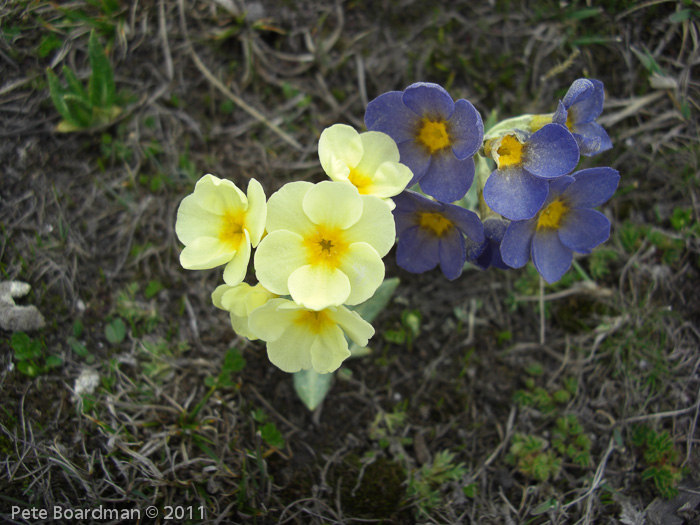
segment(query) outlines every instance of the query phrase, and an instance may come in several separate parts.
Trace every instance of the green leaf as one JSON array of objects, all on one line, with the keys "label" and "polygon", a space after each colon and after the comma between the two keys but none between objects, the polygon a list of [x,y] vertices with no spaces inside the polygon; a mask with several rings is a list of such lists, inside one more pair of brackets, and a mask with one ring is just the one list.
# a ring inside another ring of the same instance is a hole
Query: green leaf
[{"label": "green leaf", "polygon": [[62,365],[64,360],[60,357],[55,355],[51,355],[46,358],[46,366],[50,369],[55,368]]},{"label": "green leaf", "polygon": [[284,438],[274,423],[270,422],[261,427],[261,435],[265,442],[271,446],[276,448],[281,449],[285,447],[285,442]]},{"label": "green leaf", "polygon": [[70,118],[66,120],[70,123],[78,126],[81,128],[89,128],[93,123],[93,111],[87,101],[75,95],[68,93],[63,96],[63,99],[70,113]]},{"label": "green leaf", "polygon": [[50,33],[42,38],[42,39],[37,50],[38,54],[41,58],[44,58],[50,54],[54,50],[61,47],[62,43],[60,39],[53,33]]},{"label": "green leaf", "polygon": [[[353,310],[361,316],[366,322],[371,323],[381,311],[385,309],[400,282],[398,277],[385,279],[370,299],[358,305],[349,307],[349,309]],[[352,356],[357,357],[367,355],[371,352],[368,347],[361,347],[352,341],[349,346],[349,350]]]},{"label": "green leaf", "polygon": [[242,371],[246,364],[246,360],[242,356],[238,349],[234,347],[229,349],[226,354],[222,368],[222,372],[231,373]]},{"label": "green leaf", "polygon": [[358,305],[349,308],[355,311],[365,320],[370,323],[374,320],[379,313],[386,307],[399,284],[399,278],[395,277],[389,279],[385,279],[377,289],[372,297],[366,301]]},{"label": "green leaf", "polygon": [[107,339],[110,343],[115,344],[121,343],[124,339],[126,335],[126,326],[121,318],[116,318],[105,327],[105,335]]},{"label": "green leaf", "polygon": [[531,515],[536,516],[543,514],[549,511],[549,510],[557,508],[559,502],[555,498],[551,498],[543,502],[533,509],[530,513]]},{"label": "green leaf", "polygon": [[27,361],[41,357],[42,353],[41,348],[41,342],[38,340],[32,340],[25,332],[16,332],[12,334],[11,341],[11,345],[15,352],[15,359],[19,361]]},{"label": "green leaf", "polygon": [[66,339],[68,344],[75,353],[81,357],[86,358],[89,354],[89,353],[85,345],[79,342],[75,337],[71,336]]},{"label": "green leaf", "polygon": [[144,292],[144,296],[148,299],[150,299],[156,295],[164,288],[162,284],[158,281],[150,280]]},{"label": "green leaf", "polygon": [[41,371],[37,365],[30,361],[19,361],[17,364],[17,369],[22,373],[32,378],[37,376]]},{"label": "green leaf", "polygon": [[69,89],[72,94],[84,100],[87,105],[90,106],[90,100],[87,92],[81,81],[77,77],[75,73],[69,67],[64,65],[62,71],[65,78],[68,84]]},{"label": "green leaf", "polygon": [[309,410],[314,410],[323,400],[330,389],[333,374],[319,374],[313,370],[304,370],[295,373],[293,382],[296,393]]},{"label": "green leaf", "polygon": [[112,68],[104,49],[99,42],[96,32],[92,30],[88,44],[88,51],[89,59],[92,69],[92,74],[89,80],[88,87],[91,102],[93,106],[101,108],[108,108],[115,105],[115,87]]},{"label": "green leaf", "polygon": [[63,98],[66,93],[57,76],[51,68],[47,68],[46,71],[50,95],[52,102],[59,113],[68,121],[72,120],[71,114]]}]

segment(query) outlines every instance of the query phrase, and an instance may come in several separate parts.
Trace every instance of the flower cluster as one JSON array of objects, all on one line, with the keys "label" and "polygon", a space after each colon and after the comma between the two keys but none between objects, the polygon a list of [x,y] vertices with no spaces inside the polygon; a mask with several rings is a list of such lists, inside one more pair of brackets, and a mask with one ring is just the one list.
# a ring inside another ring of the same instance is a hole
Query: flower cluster
[{"label": "flower cluster", "polygon": [[[249,183],[247,196],[231,182],[208,174],[198,181],[193,194],[184,198],[178,210],[176,232],[184,246],[180,262],[186,269],[209,269],[224,265],[224,283],[215,289],[211,298],[216,307],[229,312],[233,329],[241,336],[266,341],[269,361],[288,373],[310,368],[319,373],[333,372],[350,354],[346,337],[363,347],[374,333],[372,326],[347,307],[361,303],[371,297],[384,279],[385,269],[382,259],[396,242],[391,198],[403,191],[412,176],[410,169],[400,163],[397,145],[386,135],[379,132],[359,133],[347,126],[337,125],[324,131],[319,142],[319,155],[322,166],[332,180],[318,183],[290,182],[266,199],[261,185],[253,179]],[[259,282],[253,285],[244,282],[253,247],[255,274]]]},{"label": "flower cluster", "polygon": [[[467,260],[479,268],[522,268],[530,259],[547,283],[560,279],[572,263],[574,252],[586,254],[609,237],[610,221],[594,208],[606,202],[616,190],[620,175],[613,168],[576,169],[581,156],[593,156],[612,147],[608,135],[596,121],[603,108],[603,84],[596,80],[578,79],[552,114],[526,115],[502,121],[485,132],[480,114],[468,100],[455,100],[440,85],[422,82],[380,95],[368,104],[364,119],[368,131],[363,133],[339,123],[321,132],[318,147],[320,165],[330,179],[316,184],[300,181],[286,184],[267,199],[261,185],[252,178],[245,194],[229,180],[205,174],[178,208],[176,232],[184,246],[180,258],[183,268],[195,270],[224,266],[223,283],[212,292],[213,305],[230,313],[232,328],[243,337],[265,341],[270,362],[288,372],[312,369],[319,373],[333,372],[350,355],[348,339],[363,347],[374,333],[373,327],[350,308],[371,298],[385,277],[384,258],[397,240],[397,264],[409,272],[422,273],[438,267],[450,281],[460,276]],[[467,194],[475,182],[479,214],[467,208]],[[257,284],[244,282],[252,258]]]},{"label": "flower cluster", "polygon": [[[602,113],[604,97],[603,86],[599,80],[579,79],[574,82],[554,113],[541,115],[526,115],[502,121],[484,133],[482,120],[475,108],[465,99],[454,101],[443,88],[435,84],[417,83],[400,92],[384,93],[368,104],[364,119],[368,129],[385,132],[397,142],[401,159],[414,173],[409,186],[417,183],[421,193],[409,190],[394,198],[398,240],[397,259],[399,266],[410,272],[421,273],[439,266],[447,279],[459,278],[466,260],[483,269],[493,266],[504,269],[522,267],[531,256],[538,271],[550,283],[559,279],[572,263],[572,252],[588,253],[609,236],[609,221],[592,207],[601,205],[614,193],[619,177],[615,170],[608,168],[574,173],[581,156],[592,156],[610,148],[611,142],[606,132],[595,120]],[[464,208],[460,201],[476,180],[481,217]],[[598,199],[577,196],[592,191],[588,185],[599,187]]]}]

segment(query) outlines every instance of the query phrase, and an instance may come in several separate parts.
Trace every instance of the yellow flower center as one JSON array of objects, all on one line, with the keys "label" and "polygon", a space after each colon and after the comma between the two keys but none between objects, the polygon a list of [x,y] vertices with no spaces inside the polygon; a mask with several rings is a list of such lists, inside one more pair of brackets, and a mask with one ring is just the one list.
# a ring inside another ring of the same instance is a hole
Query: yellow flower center
[{"label": "yellow flower center", "polygon": [[570,131],[573,131],[573,126],[574,124],[573,119],[573,115],[571,111],[569,111],[567,115],[566,126]]},{"label": "yellow flower center", "polygon": [[228,244],[233,249],[238,249],[245,236],[243,232],[245,221],[245,211],[237,211],[235,212],[227,212],[222,218],[218,236],[221,242]]},{"label": "yellow flower center", "polygon": [[423,117],[421,126],[416,139],[429,150],[430,154],[433,154],[451,145],[451,142],[446,122],[444,121],[432,121]]},{"label": "yellow flower center", "polygon": [[365,194],[370,194],[369,187],[372,183],[372,179],[364,173],[360,172],[356,168],[352,168],[348,177],[348,180],[355,186],[356,186],[360,194],[367,195]]},{"label": "yellow flower center", "polygon": [[555,200],[546,207],[539,215],[537,223],[537,229],[558,229],[563,216],[567,213],[568,207],[561,200]]},{"label": "yellow flower center", "polygon": [[304,245],[307,250],[308,264],[314,265],[325,264],[334,267],[338,266],[341,258],[347,250],[348,244],[344,238],[342,230],[334,229],[330,229],[319,226],[315,232],[304,240]]},{"label": "yellow flower center", "polygon": [[442,215],[438,213],[430,212],[419,212],[419,221],[420,227],[431,230],[436,236],[441,237],[453,227],[453,223]]},{"label": "yellow flower center", "polygon": [[334,324],[328,315],[324,310],[319,311],[305,310],[300,310],[296,319],[295,318],[295,323],[304,327],[311,332],[315,334],[319,334],[327,329],[330,325]]},{"label": "yellow flower center", "polygon": [[523,153],[524,145],[519,141],[515,135],[510,134],[503,137],[497,151],[499,157],[497,161],[499,169],[519,165],[523,162]]}]

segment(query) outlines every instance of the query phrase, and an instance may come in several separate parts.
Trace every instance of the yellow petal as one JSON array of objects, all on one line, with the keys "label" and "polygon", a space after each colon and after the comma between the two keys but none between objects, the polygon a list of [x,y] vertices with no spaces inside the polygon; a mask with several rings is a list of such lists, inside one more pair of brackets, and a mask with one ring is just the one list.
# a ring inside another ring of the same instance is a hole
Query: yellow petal
[{"label": "yellow petal", "polygon": [[298,315],[297,310],[302,307],[296,305],[296,308],[281,308],[292,302],[286,299],[276,298],[268,301],[262,306],[251,312],[249,318],[249,325],[252,331],[261,339],[267,342],[272,342],[281,338],[288,327],[293,324]]},{"label": "yellow petal", "polygon": [[219,233],[220,223],[220,216],[200,207],[194,195],[190,194],[182,200],[178,209],[175,230],[180,241],[186,246],[198,237],[217,237]]},{"label": "yellow petal", "polygon": [[379,255],[373,247],[366,243],[358,242],[350,245],[345,256],[340,263],[339,269],[347,278],[350,285],[351,292],[342,302],[350,305],[354,305],[363,302],[371,297],[384,279],[385,267]]},{"label": "yellow petal", "polygon": [[343,124],[336,124],[324,130],[320,137],[318,147],[319,158],[322,168],[331,179],[336,180],[346,181],[351,169],[359,163],[363,155],[363,148],[361,136],[354,128]]},{"label": "yellow petal", "polygon": [[298,181],[286,184],[276,192],[272,194],[267,203],[267,215],[266,228],[268,233],[283,229],[304,235],[315,226],[303,212],[302,202],[305,196],[314,185],[305,181]]},{"label": "yellow petal", "polygon": [[347,308],[342,305],[334,309],[329,309],[328,316],[339,325],[347,336],[358,345],[362,347],[366,346],[370,338],[374,335],[375,331],[371,324],[364,320],[358,313]]},{"label": "yellow petal", "polygon": [[245,239],[244,241],[240,243],[238,251],[236,251],[233,257],[226,266],[223,273],[223,278],[225,283],[231,286],[234,286],[242,282],[246,275],[251,253],[251,246],[249,240],[248,231],[244,231]]},{"label": "yellow petal", "polygon": [[373,175],[381,164],[388,161],[398,163],[400,159],[398,147],[392,138],[384,133],[374,131],[370,131],[360,135],[362,141],[363,155],[360,163],[356,165],[356,169],[363,173]]},{"label": "yellow petal", "polygon": [[289,276],[288,285],[290,294],[294,301],[312,310],[320,310],[330,306],[339,305],[345,302],[351,292],[351,286],[348,277],[340,270],[331,266],[323,264],[305,265],[298,268]]},{"label": "yellow petal", "polygon": [[365,242],[369,244],[376,250],[380,257],[384,257],[394,244],[396,236],[394,219],[391,212],[391,208],[387,206],[386,202],[376,197],[369,195],[363,195],[362,200],[363,204],[362,215],[358,221],[350,228],[344,232],[346,242]]},{"label": "yellow petal", "polygon": [[230,261],[236,252],[232,252],[227,244],[221,242],[218,238],[206,237],[199,237],[186,246],[180,254],[180,260],[181,264],[185,269],[196,270],[211,269],[226,263]]},{"label": "yellow petal", "polygon": [[303,211],[315,225],[321,225],[329,229],[347,229],[358,221],[362,214],[362,200],[356,187],[348,183],[332,181],[324,181],[313,186],[306,194],[303,199]]},{"label": "yellow petal", "polygon": [[412,171],[406,166],[397,162],[385,162],[378,166],[374,174],[372,182],[366,189],[366,194],[373,195],[382,198],[386,198],[395,196],[404,191],[413,176]]},{"label": "yellow petal", "polygon": [[198,181],[195,187],[194,194],[197,203],[203,210],[208,210],[217,215],[222,215],[233,210],[239,210],[244,211],[247,207],[247,201],[246,197],[240,189],[232,182],[226,179],[220,179],[208,173]]},{"label": "yellow petal", "polygon": [[310,348],[312,368],[319,374],[331,373],[338,369],[342,362],[350,356],[347,342],[340,327],[336,325],[332,325],[327,327],[318,334]]},{"label": "yellow petal", "polygon": [[270,292],[280,295],[289,295],[288,281],[291,274],[299,267],[307,264],[307,251],[303,243],[304,239],[296,233],[284,230],[277,230],[270,233],[261,241],[256,250],[254,261],[256,275],[260,283]]},{"label": "yellow petal", "polygon": [[267,213],[267,206],[265,193],[260,183],[256,179],[251,179],[248,185],[247,194],[248,205],[245,217],[245,227],[248,231],[250,235],[250,241],[253,247],[257,246],[261,239],[265,229]]}]

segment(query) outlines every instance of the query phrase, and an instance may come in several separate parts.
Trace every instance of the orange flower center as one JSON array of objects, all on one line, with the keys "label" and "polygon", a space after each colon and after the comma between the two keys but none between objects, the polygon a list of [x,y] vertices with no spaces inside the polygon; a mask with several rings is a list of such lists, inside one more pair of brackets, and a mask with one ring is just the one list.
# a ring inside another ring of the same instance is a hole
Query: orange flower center
[{"label": "orange flower center", "polygon": [[446,122],[441,120],[437,121],[432,121],[423,117],[421,126],[416,139],[429,150],[430,154],[434,154],[434,153],[450,146],[451,142],[448,129]]},{"label": "orange flower center", "polygon": [[555,200],[546,207],[539,215],[537,223],[537,229],[558,229],[562,219],[568,211],[568,207],[560,200]]},{"label": "orange flower center", "polygon": [[437,237],[441,237],[453,227],[453,222],[438,213],[430,212],[419,212],[419,221],[420,227],[431,230]]},{"label": "orange flower center", "polygon": [[519,141],[515,135],[505,135],[502,139],[497,151],[499,156],[497,161],[498,165],[498,168],[505,168],[522,164],[523,158],[523,153],[524,145]]}]

